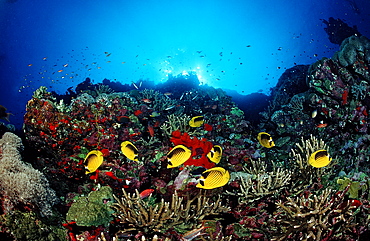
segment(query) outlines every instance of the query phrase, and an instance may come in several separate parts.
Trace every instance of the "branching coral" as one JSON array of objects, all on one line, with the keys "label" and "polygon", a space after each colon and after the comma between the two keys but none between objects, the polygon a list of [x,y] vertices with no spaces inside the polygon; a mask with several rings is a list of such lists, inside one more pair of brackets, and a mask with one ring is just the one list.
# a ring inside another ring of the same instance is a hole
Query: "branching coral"
[{"label": "branching coral", "polygon": [[291,155],[291,163],[293,168],[292,173],[294,173],[293,180],[299,180],[295,184],[297,188],[302,190],[303,185],[310,185],[319,181],[324,175],[330,175],[332,171],[330,167],[334,164],[329,164],[329,166],[321,168],[316,168],[310,165],[309,165],[308,161],[311,154],[318,150],[325,150],[329,151],[328,146],[321,140],[319,140],[315,137],[311,135],[309,139],[305,140],[302,137],[301,143],[296,143],[296,148],[291,150],[290,157]]},{"label": "branching coral", "polygon": [[249,168],[244,168],[245,172],[250,174],[239,175],[238,179],[240,179],[240,192],[236,194],[239,196],[239,203],[252,202],[261,198],[278,192],[289,185],[291,180],[291,172],[286,169],[279,168],[274,165],[272,171],[267,171],[267,165],[262,163],[261,160],[255,161],[252,160],[252,166]]},{"label": "branching coral", "polygon": [[142,100],[147,100],[149,101],[148,105],[155,110],[161,112],[167,109],[172,108],[177,104],[176,100],[170,98],[163,94],[158,91],[157,91],[150,89],[145,89],[140,92],[138,97]]},{"label": "branching coral", "polygon": [[174,131],[179,130],[183,133],[186,132],[191,135],[198,134],[201,129],[197,128],[193,128],[191,131],[191,126],[190,128],[189,123],[190,117],[184,114],[179,116],[173,114],[167,116],[168,120],[161,125],[160,127],[165,134],[169,137],[171,136]]},{"label": "branching coral", "polygon": [[283,235],[277,235],[274,240],[313,240],[320,241],[339,234],[356,225],[353,211],[357,206],[352,206],[351,202],[345,201],[345,196],[346,190],[340,194],[335,191],[326,188],[321,195],[315,195],[311,193],[306,193],[294,198],[287,197],[287,202],[278,201],[277,204],[280,213],[277,221],[281,224],[282,231]]},{"label": "branching coral", "polygon": [[123,233],[133,231],[144,231],[145,233],[158,232],[163,232],[170,228],[186,224],[190,226],[196,224],[208,215],[214,215],[226,212],[228,208],[222,206],[219,196],[216,201],[212,201],[200,192],[194,198],[187,197],[186,199],[178,196],[177,192],[174,193],[170,202],[166,202],[163,198],[159,203],[152,204],[151,198],[145,199],[140,198],[139,192],[137,191],[133,194],[128,194],[123,188],[123,195],[121,199],[115,197],[118,203],[114,203],[112,207],[116,210],[115,216],[116,216],[120,219],[120,223],[124,225],[122,230],[119,232]]}]

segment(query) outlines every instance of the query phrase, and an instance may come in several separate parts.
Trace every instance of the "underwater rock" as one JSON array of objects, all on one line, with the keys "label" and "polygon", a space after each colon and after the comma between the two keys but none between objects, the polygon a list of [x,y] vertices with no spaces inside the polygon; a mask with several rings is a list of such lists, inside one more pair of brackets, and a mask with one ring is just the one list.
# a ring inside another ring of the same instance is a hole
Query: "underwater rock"
[{"label": "underwater rock", "polygon": [[340,45],[343,41],[345,39],[349,37],[354,35],[357,36],[361,36],[360,32],[357,29],[356,25],[352,27],[351,27],[340,19],[335,19],[331,16],[328,21],[322,18],[322,22],[328,27],[324,28],[324,29],[329,36],[329,40],[331,43]]},{"label": "underwater rock", "polygon": [[370,40],[364,36],[353,36],[346,38],[342,43],[340,49],[341,50],[337,52],[333,58],[334,59],[338,60],[339,62],[343,67],[348,67],[346,66],[352,65],[357,61],[365,61],[366,63],[370,63]]},{"label": "underwater rock", "polygon": [[[287,98],[291,97],[297,94],[307,91],[309,87],[306,83],[306,78],[308,71],[309,66],[307,65],[297,65],[293,67],[286,70],[281,76],[278,81],[277,85],[271,89],[271,95],[272,99],[276,99],[281,97],[282,96],[287,96]],[[281,99],[280,102],[284,102]]]}]

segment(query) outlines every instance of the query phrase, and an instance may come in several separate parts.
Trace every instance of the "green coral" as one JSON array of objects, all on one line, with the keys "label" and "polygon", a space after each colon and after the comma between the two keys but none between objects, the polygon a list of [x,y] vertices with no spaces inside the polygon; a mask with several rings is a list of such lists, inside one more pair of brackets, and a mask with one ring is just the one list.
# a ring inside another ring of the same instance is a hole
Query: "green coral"
[{"label": "green coral", "polygon": [[80,197],[76,202],[72,204],[67,214],[66,219],[69,221],[75,221],[78,226],[89,226],[108,225],[112,218],[114,218],[110,215],[114,212],[110,207],[112,203],[113,198],[112,189],[108,186],[104,186],[97,191],[93,191],[89,193],[88,197]]},{"label": "green coral", "polygon": [[233,115],[235,115],[239,117],[240,117],[244,116],[244,112],[238,108],[237,107],[233,107],[230,113]]},{"label": "green coral", "polygon": [[37,218],[36,214],[32,212],[25,212],[16,211],[0,216],[0,221],[3,231],[6,230],[10,232],[14,236],[16,240],[41,241],[57,241],[66,240],[66,234],[65,229],[60,226],[55,226],[48,224],[44,223],[41,219]]},{"label": "green coral", "polygon": [[35,90],[32,97],[35,98],[41,99],[46,97],[44,96],[48,96],[54,100],[55,100],[55,97],[52,97],[50,92],[47,91],[47,87],[43,86],[41,86],[36,90]]},{"label": "green coral", "polygon": [[360,184],[360,182],[356,181],[352,181],[352,180],[346,177],[343,178],[345,179],[338,179],[336,183],[340,185],[339,189],[342,190],[346,189],[347,186],[350,185],[348,192],[349,192],[349,198],[358,198],[358,193],[362,188]]}]

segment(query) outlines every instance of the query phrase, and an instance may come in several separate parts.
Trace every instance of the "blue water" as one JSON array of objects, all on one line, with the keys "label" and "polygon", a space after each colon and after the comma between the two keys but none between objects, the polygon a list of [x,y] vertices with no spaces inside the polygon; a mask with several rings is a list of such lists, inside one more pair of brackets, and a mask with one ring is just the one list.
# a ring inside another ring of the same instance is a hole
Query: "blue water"
[{"label": "blue water", "polygon": [[1,88],[0,103],[15,115],[10,119],[17,127],[21,126],[26,103],[31,97],[34,90],[43,85],[59,93],[65,93],[68,88],[76,85],[89,76],[97,84],[105,78],[123,83],[136,82],[141,79],[149,79],[157,83],[165,81],[169,74],[174,75],[194,71],[202,83],[219,88],[235,90],[242,94],[261,92],[268,94],[284,70],[298,64],[310,64],[323,57],[330,57],[340,47],[329,42],[328,37],[324,30],[325,26],[320,19],[340,18],[351,26],[356,25],[362,34],[369,37],[370,12],[368,0],[324,0],[280,1],[216,0],[144,0],[83,0],[62,0],[58,1],[36,0],[0,0],[0,78]]}]

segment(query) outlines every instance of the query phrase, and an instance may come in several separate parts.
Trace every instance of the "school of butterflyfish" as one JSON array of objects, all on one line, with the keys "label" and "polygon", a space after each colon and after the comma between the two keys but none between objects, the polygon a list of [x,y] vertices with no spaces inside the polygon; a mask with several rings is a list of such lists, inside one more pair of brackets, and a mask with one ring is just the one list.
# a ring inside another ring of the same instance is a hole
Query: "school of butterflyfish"
[{"label": "school of butterflyfish", "polygon": [[[198,180],[196,187],[204,189],[212,189],[224,186],[230,181],[230,172],[222,167],[217,166],[212,168],[208,169],[203,172]],[[171,149],[166,156],[167,158],[167,168],[175,168],[180,166],[190,159],[192,155],[191,146],[190,148],[183,145],[177,145]],[[104,156],[102,152],[98,150],[91,150],[86,156],[84,162],[86,174],[93,173],[103,164]],[[328,151],[323,149],[316,151],[309,156],[308,164],[316,168],[321,168],[330,164],[332,159],[329,155]],[[123,141],[121,144],[121,151],[126,158],[133,161],[138,161],[139,155],[138,149],[131,141]],[[221,160],[223,151],[221,145],[214,145],[207,155],[207,159],[215,164],[219,164]],[[275,144],[270,134],[265,132],[261,132],[257,134],[257,139],[261,146],[267,148],[271,148],[275,146]],[[194,116],[189,122],[189,126],[193,128],[201,127],[204,123],[204,116]]]}]

